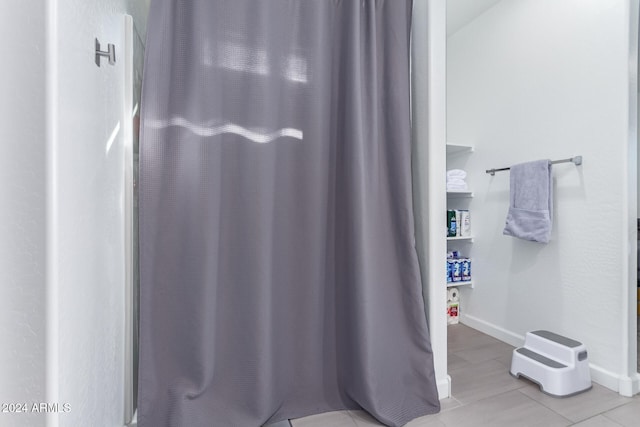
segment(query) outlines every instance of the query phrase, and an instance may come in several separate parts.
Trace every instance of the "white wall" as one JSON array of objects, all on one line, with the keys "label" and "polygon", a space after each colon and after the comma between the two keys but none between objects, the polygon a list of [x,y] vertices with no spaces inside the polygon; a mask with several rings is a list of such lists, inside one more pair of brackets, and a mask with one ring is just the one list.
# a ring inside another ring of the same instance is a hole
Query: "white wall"
[{"label": "white wall", "polygon": [[501,0],[446,0],[446,31],[447,37],[458,31],[458,30],[466,25],[486,10],[492,7]]},{"label": "white wall", "polygon": [[[466,167],[475,197],[470,206],[475,240],[472,251],[476,288],[462,291],[462,321],[514,344],[520,344],[526,330],[548,329],[584,342],[588,348],[594,381],[629,394],[629,334],[628,315],[630,236],[629,212],[635,209],[635,199],[629,196],[630,180],[627,169],[630,137],[629,97],[630,4],[628,0],[503,0],[448,39],[447,85],[448,141],[474,143],[477,151],[456,166]],[[580,167],[568,164],[554,166],[554,227],[551,244],[541,245],[501,235],[509,203],[509,174],[504,172],[491,177],[484,170],[542,158],[560,159],[582,154],[585,164]]]},{"label": "white wall", "polygon": [[[59,343],[59,401],[71,403],[72,411],[59,416],[60,426],[96,425],[121,427],[124,423],[125,370],[124,363],[125,316],[124,215],[124,119],[131,119],[131,113],[124,113],[124,13],[133,14],[137,28],[144,32],[148,1],[102,0],[59,0],[57,4],[57,27],[55,31],[57,71],[56,82],[57,102],[54,108],[58,125],[56,132],[56,163],[55,181],[57,196],[55,225],[57,233],[56,252],[58,273],[54,285],[58,289]],[[103,59],[101,68],[94,63],[94,37],[99,39],[105,51],[107,42],[116,45],[116,66],[111,66]]]},{"label": "white wall", "polygon": [[442,232],[441,212],[446,211],[446,199],[442,190],[445,184],[445,165],[441,160],[445,155],[446,117],[445,113],[446,97],[445,87],[446,83],[446,0],[418,0],[414,2],[412,33],[412,153],[413,191],[417,249],[421,271],[423,290],[434,357],[435,376],[440,400],[451,395],[451,380],[447,373],[447,334],[445,310],[446,290],[440,286],[432,286],[433,283],[440,284],[444,276],[443,257],[446,252],[446,241]]},{"label": "white wall", "polygon": [[[44,401],[46,392],[45,372],[47,348],[46,333],[46,156],[46,115],[45,58],[46,34],[44,1],[4,0],[0,4],[0,55],[4,63],[0,70],[0,286],[1,292],[0,303],[0,403]],[[0,414],[0,425],[43,426],[44,419],[37,414]]]},{"label": "white wall", "polygon": [[0,6],[0,54],[5,63],[0,72],[0,210],[0,281],[3,292],[0,301],[0,402],[57,403],[70,405],[70,412],[58,414],[33,413],[12,415],[0,414],[0,425],[33,426],[78,426],[83,425],[122,426],[124,422],[124,297],[123,134],[122,130],[124,90],[123,62],[99,68],[94,64],[94,36],[104,43],[114,43],[122,53],[125,13],[132,14],[140,32],[144,35],[149,0],[85,0],[31,1],[5,0]]}]

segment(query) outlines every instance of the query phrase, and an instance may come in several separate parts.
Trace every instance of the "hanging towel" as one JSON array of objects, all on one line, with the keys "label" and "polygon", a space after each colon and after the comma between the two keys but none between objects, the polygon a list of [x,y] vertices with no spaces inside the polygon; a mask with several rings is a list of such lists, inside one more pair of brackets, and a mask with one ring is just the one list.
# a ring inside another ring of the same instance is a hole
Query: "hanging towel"
[{"label": "hanging towel", "polygon": [[551,163],[548,159],[513,165],[510,169],[510,205],[503,234],[526,240],[543,243],[549,243],[552,225],[552,190]]}]

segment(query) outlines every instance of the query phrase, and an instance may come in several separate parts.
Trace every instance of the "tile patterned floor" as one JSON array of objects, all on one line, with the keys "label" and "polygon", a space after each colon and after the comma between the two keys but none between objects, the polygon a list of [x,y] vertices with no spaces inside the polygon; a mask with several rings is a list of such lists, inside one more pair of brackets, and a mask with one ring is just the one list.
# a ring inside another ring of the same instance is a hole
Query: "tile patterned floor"
[{"label": "tile patterned floor", "polygon": [[[451,325],[449,329],[449,373],[452,378],[452,398],[441,401],[442,409],[439,414],[423,417],[410,422],[406,427],[519,427],[539,426],[544,427],[560,426],[599,427],[640,427],[640,395],[628,399],[595,383],[592,390],[569,398],[557,399],[541,393],[537,385],[522,379],[515,379],[508,374],[513,347],[463,325]],[[362,411],[341,411],[311,416],[291,421],[294,427],[381,427],[379,423]]]}]

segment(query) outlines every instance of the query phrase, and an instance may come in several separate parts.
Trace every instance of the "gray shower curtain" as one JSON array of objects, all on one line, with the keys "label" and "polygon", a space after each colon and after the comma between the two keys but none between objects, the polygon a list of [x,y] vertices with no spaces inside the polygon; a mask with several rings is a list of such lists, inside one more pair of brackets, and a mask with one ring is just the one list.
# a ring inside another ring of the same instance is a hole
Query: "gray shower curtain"
[{"label": "gray shower curtain", "polygon": [[411,0],[153,0],[149,19],[143,92],[140,167],[140,243],[141,291],[139,419],[140,427],[258,427],[264,423],[340,409],[364,409],[387,426],[400,426],[414,418],[439,411],[429,334],[426,324],[414,238],[411,179],[409,59]]}]

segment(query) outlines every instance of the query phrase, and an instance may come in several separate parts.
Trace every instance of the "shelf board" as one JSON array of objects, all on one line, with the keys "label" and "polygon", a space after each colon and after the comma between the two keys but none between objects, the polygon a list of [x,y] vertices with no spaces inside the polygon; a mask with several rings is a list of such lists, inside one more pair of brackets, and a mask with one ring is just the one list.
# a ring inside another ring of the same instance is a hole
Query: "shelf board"
[{"label": "shelf board", "polygon": [[457,236],[455,237],[447,237],[447,241],[473,241],[473,236]]},{"label": "shelf board", "polygon": [[474,286],[473,281],[466,281],[462,282],[447,282],[447,288],[456,287],[468,287],[473,288]]},{"label": "shelf board", "polygon": [[473,198],[475,194],[471,191],[447,191],[447,196],[450,197],[457,197],[464,198],[464,197]]},{"label": "shelf board", "polygon": [[468,152],[472,152],[474,151],[474,147],[470,145],[453,143],[447,143],[446,146],[446,151],[447,155]]}]

